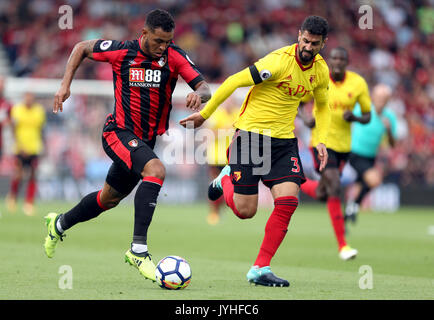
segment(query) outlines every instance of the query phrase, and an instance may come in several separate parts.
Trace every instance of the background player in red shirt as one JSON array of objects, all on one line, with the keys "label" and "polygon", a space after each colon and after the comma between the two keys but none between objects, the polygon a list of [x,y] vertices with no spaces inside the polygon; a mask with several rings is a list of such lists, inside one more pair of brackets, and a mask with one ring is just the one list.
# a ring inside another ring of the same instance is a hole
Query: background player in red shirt
[{"label": "background player in red shirt", "polygon": [[114,207],[135,188],[138,182],[142,180],[137,189],[134,201],[135,215],[133,240],[125,255],[125,261],[136,267],[144,277],[155,281],[155,266],[148,253],[147,242],[147,233],[156,205],[159,192],[165,177],[165,167],[153,151],[156,136],[164,133],[168,127],[172,95],[179,74],[194,91],[186,96],[186,107],[196,110],[211,97],[211,93],[207,83],[183,50],[173,44],[175,23],[172,16],[166,11],[157,9],[148,13],[140,38],[132,41],[100,40],[83,41],[75,45],[67,64],[61,87],[55,96],[53,112],[62,111],[62,103],[70,96],[70,86],[75,72],[85,58],[112,63],[115,100],[114,113],[108,115],[103,131],[102,141],[105,152],[113,161],[102,189],[87,195],[73,208],[64,214],[50,213],[45,217],[48,231],[44,246],[48,257],[53,257],[58,240],[62,240],[63,232],[76,224],[96,217],[104,211]]}]

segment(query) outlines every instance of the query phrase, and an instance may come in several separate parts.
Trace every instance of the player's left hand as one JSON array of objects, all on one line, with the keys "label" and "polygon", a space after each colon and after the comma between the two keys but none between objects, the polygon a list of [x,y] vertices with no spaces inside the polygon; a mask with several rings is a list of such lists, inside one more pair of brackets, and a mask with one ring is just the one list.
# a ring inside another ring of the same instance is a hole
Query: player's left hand
[{"label": "player's left hand", "polygon": [[196,128],[201,126],[205,121],[205,120],[199,112],[197,112],[192,114],[186,118],[180,120],[179,124],[187,128],[187,124],[189,129],[190,127],[191,129],[191,124],[193,124],[193,128]]},{"label": "player's left hand", "polygon": [[188,94],[186,98],[186,107],[191,109],[195,111],[199,111],[200,106],[202,102],[201,100],[201,96],[199,96],[196,92],[192,92]]},{"label": "player's left hand", "polygon": [[343,115],[344,120],[349,121],[347,122],[352,122],[356,120],[356,117],[355,116],[351,111],[347,110]]},{"label": "player's left hand", "polygon": [[328,160],[328,154],[326,146],[322,143],[319,143],[316,147],[316,148],[318,152],[318,158],[320,162],[319,171],[322,172],[326,165]]}]

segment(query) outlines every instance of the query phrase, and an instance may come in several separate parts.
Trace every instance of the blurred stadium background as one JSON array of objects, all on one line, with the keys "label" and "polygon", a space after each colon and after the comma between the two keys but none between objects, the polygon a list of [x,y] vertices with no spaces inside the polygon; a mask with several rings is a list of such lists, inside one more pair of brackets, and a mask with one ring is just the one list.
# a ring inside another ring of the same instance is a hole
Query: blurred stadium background
[{"label": "blurred stadium background", "polygon": [[[58,89],[68,57],[75,43],[81,40],[99,38],[124,40],[137,38],[143,25],[145,12],[158,7],[168,10],[174,15],[176,23],[175,43],[185,49],[209,82],[213,84],[212,90],[229,75],[242,69],[274,49],[296,42],[299,26],[306,15],[316,14],[327,18],[331,27],[328,44],[321,54],[327,58],[330,49],[338,45],[346,48],[351,56],[349,69],[360,73],[371,87],[378,82],[388,83],[395,91],[389,106],[399,114],[399,141],[394,151],[382,150],[378,165],[383,167],[386,175],[385,184],[370,197],[373,210],[394,211],[402,204],[421,205],[434,205],[434,77],[434,0],[405,1],[401,0],[358,1],[276,0],[239,1],[216,0],[107,1],[1,0],[0,5],[0,74],[7,78],[4,95],[13,103],[19,102],[24,92],[32,91],[46,108],[47,118],[45,151],[40,161],[38,201],[57,200],[77,201],[81,196],[102,186],[110,161],[101,148],[101,130],[105,117],[113,108],[112,75],[110,64],[85,61],[76,73],[71,95],[61,115],[53,115],[51,111],[54,93]],[[205,201],[205,193],[208,180],[205,166],[193,164],[167,164],[167,176],[160,201],[171,203]],[[184,129],[176,123],[189,112],[183,104],[188,89],[184,83],[178,82],[171,119],[171,135],[160,140],[156,149],[157,156],[170,139],[185,139]],[[5,196],[8,190],[9,175],[12,170],[11,132],[5,127],[4,140],[4,153],[0,165],[0,195]],[[309,133],[300,120],[296,129],[300,138],[303,163],[308,174],[312,174],[310,153],[306,150],[309,140]],[[73,10],[73,28],[63,30],[59,29],[59,6],[69,4]],[[360,5],[369,4],[373,10],[373,29],[359,29]],[[239,90],[230,103],[241,104],[245,91]],[[343,178],[344,184],[351,180],[351,172],[346,170]],[[269,199],[262,199],[265,205]]]}]

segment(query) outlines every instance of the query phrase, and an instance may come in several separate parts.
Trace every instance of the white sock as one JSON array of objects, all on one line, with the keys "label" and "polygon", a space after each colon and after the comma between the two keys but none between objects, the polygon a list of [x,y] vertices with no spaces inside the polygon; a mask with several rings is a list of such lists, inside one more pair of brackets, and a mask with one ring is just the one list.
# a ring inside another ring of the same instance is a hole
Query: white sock
[{"label": "white sock", "polygon": [[148,251],[147,245],[143,244],[140,244],[132,243],[132,247],[131,248],[134,253],[143,253]]},{"label": "white sock", "polygon": [[61,226],[60,221],[60,219],[58,219],[56,223],[56,229],[61,233],[65,232],[64,231]]}]

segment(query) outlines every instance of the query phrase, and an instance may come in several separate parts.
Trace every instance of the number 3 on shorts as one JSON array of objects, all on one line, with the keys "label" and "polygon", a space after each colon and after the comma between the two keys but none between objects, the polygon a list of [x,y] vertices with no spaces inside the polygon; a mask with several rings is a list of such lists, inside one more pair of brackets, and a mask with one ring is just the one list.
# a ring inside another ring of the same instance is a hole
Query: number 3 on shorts
[{"label": "number 3 on shorts", "polygon": [[293,162],[293,167],[291,171],[297,173],[301,172],[300,171],[300,167],[298,162],[298,158],[296,157],[291,157],[291,161]]}]

